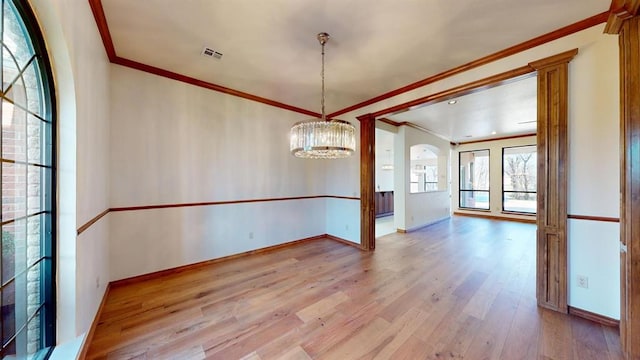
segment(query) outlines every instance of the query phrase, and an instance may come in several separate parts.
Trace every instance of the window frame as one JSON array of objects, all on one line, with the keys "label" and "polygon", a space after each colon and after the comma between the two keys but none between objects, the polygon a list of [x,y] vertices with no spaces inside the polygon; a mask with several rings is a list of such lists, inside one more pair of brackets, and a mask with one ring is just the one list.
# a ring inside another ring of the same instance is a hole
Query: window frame
[{"label": "window frame", "polygon": [[[490,211],[491,207],[491,195],[490,191],[491,185],[491,178],[490,174],[491,164],[491,152],[489,148],[484,149],[478,149],[472,150],[458,151],[458,208],[462,210],[485,211]],[[487,182],[488,186],[486,190],[472,189],[462,189],[461,182],[462,184],[460,171],[462,162],[461,159],[463,153],[485,152],[486,150],[487,154],[488,163],[487,170]],[[480,193],[487,193],[487,208],[474,207],[466,206],[462,206],[462,196],[461,196],[463,192]]]},{"label": "window frame", "polygon": [[[504,179],[505,175],[505,150],[508,149],[532,147],[536,148],[537,153],[537,144],[533,144],[519,145],[502,147],[501,153],[501,183],[502,187],[501,192],[501,204],[502,212],[507,213],[521,215],[526,215],[533,216],[537,215],[537,205],[534,212],[521,211],[513,210],[507,210],[505,207],[505,193],[524,193],[535,194],[537,199],[537,175],[536,178],[536,184],[535,191],[521,191],[505,190],[505,183]],[[536,164],[536,170],[537,168],[537,162]]]},{"label": "window frame", "polygon": [[[47,359],[53,351],[56,341],[56,277],[57,255],[56,246],[57,224],[57,106],[55,84],[50,58],[48,53],[43,34],[34,12],[27,0],[2,0],[2,7],[8,1],[14,7],[27,41],[33,48],[34,60],[37,64],[42,87],[40,95],[43,102],[44,111],[42,118],[51,125],[48,131],[42,131],[41,139],[46,146],[42,153],[42,161],[50,164],[49,166],[37,164],[36,166],[49,169],[48,174],[42,175],[42,181],[40,185],[41,199],[51,208],[42,210],[40,241],[41,251],[40,259],[33,266],[41,262],[40,277],[40,291],[41,301],[40,310],[40,348],[35,354],[37,359]],[[12,339],[20,333],[21,329],[16,329]],[[4,344],[0,344],[0,352],[3,352]],[[36,215],[30,213],[27,218]],[[35,312],[32,316],[39,314]]]}]

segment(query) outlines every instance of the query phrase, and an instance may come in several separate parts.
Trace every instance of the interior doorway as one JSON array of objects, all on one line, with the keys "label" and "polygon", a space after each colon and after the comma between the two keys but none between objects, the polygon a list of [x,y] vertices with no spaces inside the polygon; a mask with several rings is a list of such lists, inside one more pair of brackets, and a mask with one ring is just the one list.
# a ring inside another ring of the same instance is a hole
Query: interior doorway
[{"label": "interior doorway", "polygon": [[[546,195],[537,197],[538,208],[537,268],[536,282],[538,305],[543,307],[564,313],[568,312],[567,294],[568,290],[567,267],[568,256],[567,243],[567,175],[565,167],[568,156],[567,134],[568,82],[568,64],[577,53],[576,49],[531,63],[525,66],[432,95],[359,117],[361,132],[361,246],[366,250],[375,250],[375,212],[375,191],[375,124],[376,120],[397,112],[407,111],[413,108],[452,100],[457,97],[495,87],[538,74],[537,114],[538,182],[538,193]],[[399,127],[411,123],[397,123]]]},{"label": "interior doorway", "polygon": [[376,128],[375,131],[375,188],[375,238],[397,232],[397,228],[394,220],[395,202],[394,198],[395,190],[395,172],[397,168],[395,164],[394,140],[395,136],[394,132]]}]

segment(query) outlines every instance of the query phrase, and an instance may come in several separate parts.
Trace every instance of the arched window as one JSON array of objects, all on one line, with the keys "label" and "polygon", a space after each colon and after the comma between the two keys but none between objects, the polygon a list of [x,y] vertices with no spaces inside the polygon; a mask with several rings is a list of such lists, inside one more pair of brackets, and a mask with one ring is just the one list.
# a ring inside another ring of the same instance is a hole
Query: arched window
[{"label": "arched window", "polygon": [[2,45],[0,51],[1,107],[0,116],[2,130],[0,134],[1,150],[1,222],[2,238],[0,275],[1,279],[0,299],[2,322],[1,326],[2,358],[39,359],[47,356],[54,344],[55,328],[54,282],[55,186],[55,161],[54,152],[55,126],[55,106],[52,75],[42,36],[33,13],[26,0],[1,0],[0,40]]}]

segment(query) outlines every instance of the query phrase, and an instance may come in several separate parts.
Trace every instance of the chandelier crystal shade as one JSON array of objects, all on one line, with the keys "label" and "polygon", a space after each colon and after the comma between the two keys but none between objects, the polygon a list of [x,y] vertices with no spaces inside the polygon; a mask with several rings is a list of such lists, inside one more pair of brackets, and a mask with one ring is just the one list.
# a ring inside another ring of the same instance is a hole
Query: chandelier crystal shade
[{"label": "chandelier crystal shade", "polygon": [[340,120],[326,120],[324,100],[325,100],[324,87],[324,47],[329,38],[328,33],[320,33],[317,37],[322,47],[322,69],[321,73],[322,81],[322,96],[321,100],[322,114],[321,118],[307,121],[299,122],[293,125],[290,132],[290,150],[293,155],[300,158],[325,159],[334,159],[347,157],[351,155],[355,152],[356,144],[356,132],[355,127],[348,122]]}]

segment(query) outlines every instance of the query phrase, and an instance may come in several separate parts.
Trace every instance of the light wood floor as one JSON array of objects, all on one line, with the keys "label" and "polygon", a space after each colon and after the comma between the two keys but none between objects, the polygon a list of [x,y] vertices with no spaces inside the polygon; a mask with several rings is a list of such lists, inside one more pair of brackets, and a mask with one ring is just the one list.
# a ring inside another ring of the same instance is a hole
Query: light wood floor
[{"label": "light wood floor", "polygon": [[620,359],[618,329],[605,327],[579,318],[538,309],[535,299],[535,225],[461,217],[456,217],[414,233],[389,235],[377,240],[377,250],[370,254],[330,240],[309,242],[265,254],[242,258],[111,290],[89,351],[89,359],[382,359]]}]

